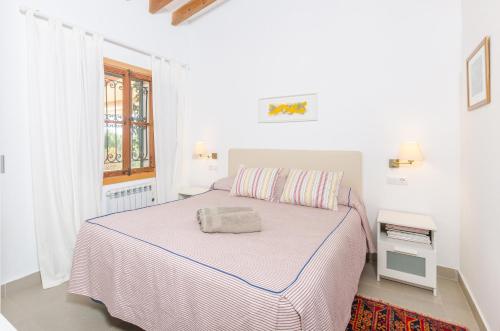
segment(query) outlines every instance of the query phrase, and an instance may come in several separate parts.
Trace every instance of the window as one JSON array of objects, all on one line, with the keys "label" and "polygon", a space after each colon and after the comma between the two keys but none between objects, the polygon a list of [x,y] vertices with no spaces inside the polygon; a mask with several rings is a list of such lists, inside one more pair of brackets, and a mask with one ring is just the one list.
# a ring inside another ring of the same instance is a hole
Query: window
[{"label": "window", "polygon": [[104,151],[105,155],[104,168],[104,183],[107,184],[155,176],[153,119],[152,104],[152,81],[150,71],[105,58],[105,80],[104,84],[105,90],[104,119],[105,136]]}]

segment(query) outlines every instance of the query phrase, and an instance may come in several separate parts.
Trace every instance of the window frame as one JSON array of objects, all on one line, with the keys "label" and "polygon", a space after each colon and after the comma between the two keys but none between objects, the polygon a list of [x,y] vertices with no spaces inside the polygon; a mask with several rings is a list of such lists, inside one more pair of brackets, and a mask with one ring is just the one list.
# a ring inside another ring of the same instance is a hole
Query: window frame
[{"label": "window frame", "polygon": [[[147,178],[151,178],[156,177],[154,138],[153,90],[152,77],[151,71],[149,70],[111,59],[104,58],[104,74],[109,73],[119,75],[123,77],[123,120],[121,121],[104,119],[103,126],[107,123],[115,123],[123,125],[122,158],[123,170],[104,172],[103,177],[103,184],[105,185]],[[144,126],[148,127],[149,141],[149,166],[137,169],[132,169],[132,164],[131,145],[132,141],[131,132],[132,125]],[[148,117],[149,121],[145,122],[133,121],[131,116],[132,112],[132,98],[131,82],[135,79],[149,82],[150,90],[148,97],[149,101]]]}]

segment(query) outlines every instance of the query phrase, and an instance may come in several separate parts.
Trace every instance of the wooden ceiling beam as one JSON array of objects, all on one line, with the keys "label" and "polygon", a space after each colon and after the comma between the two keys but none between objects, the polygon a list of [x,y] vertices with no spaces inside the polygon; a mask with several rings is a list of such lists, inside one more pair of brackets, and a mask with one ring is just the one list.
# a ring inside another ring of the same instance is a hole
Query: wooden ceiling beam
[{"label": "wooden ceiling beam", "polygon": [[149,0],[149,12],[152,14],[156,13],[169,4],[174,0]]},{"label": "wooden ceiling beam", "polygon": [[191,0],[176,10],[172,14],[172,25],[177,26],[205,8],[217,1],[215,0]]}]

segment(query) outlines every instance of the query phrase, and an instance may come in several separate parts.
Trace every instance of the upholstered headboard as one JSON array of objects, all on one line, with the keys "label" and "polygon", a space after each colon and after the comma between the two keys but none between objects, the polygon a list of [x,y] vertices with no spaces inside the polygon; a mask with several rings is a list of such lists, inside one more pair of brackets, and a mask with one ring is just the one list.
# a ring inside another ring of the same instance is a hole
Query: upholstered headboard
[{"label": "upholstered headboard", "polygon": [[342,181],[342,185],[352,187],[358,194],[362,196],[362,156],[361,152],[355,151],[326,151],[304,150],[283,150],[261,149],[229,149],[228,166],[229,175],[236,175],[239,166],[244,165],[248,167],[268,167],[295,168],[317,170],[340,170],[344,171],[344,176]]}]

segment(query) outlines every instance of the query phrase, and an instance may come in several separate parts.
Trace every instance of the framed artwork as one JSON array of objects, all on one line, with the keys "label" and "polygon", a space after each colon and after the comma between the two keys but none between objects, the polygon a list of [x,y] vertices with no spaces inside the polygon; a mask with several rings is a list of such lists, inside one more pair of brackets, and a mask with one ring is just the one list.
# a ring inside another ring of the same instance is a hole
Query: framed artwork
[{"label": "framed artwork", "polygon": [[471,111],[488,104],[491,102],[490,77],[490,38],[486,37],[470,56],[467,60],[467,83],[468,105],[468,110]]},{"label": "framed artwork", "polygon": [[317,96],[316,94],[305,94],[303,95],[285,96],[281,97],[265,98],[259,100],[259,123],[291,122],[312,121],[317,121],[318,117]]}]

